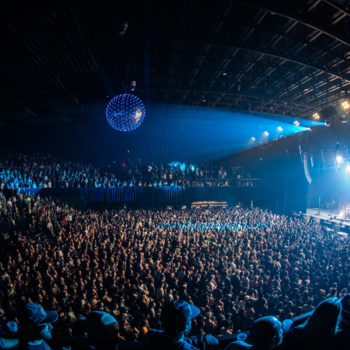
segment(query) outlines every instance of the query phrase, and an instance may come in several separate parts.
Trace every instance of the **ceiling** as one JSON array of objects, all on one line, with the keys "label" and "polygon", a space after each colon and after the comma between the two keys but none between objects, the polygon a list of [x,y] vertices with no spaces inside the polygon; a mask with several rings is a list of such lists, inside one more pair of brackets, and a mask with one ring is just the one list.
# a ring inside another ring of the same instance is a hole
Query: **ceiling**
[{"label": "ceiling", "polygon": [[[137,82],[136,93],[147,102],[194,105],[291,115],[300,118],[310,118],[314,112],[327,111],[347,96],[350,88],[350,9],[346,0],[238,1],[149,1],[117,2],[100,1],[91,5],[77,1],[64,2],[39,8],[14,8],[1,15],[0,92],[0,126],[52,125],[65,124],[84,118],[97,119],[104,115],[105,104],[114,95],[128,90],[131,79]],[[121,26],[126,20],[129,26],[123,35]]]}]

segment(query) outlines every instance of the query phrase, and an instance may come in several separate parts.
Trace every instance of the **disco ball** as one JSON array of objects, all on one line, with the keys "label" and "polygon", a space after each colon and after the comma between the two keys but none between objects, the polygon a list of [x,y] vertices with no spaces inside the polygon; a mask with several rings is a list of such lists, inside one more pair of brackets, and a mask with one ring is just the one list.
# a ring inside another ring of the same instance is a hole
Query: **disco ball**
[{"label": "disco ball", "polygon": [[111,127],[118,131],[127,132],[134,130],[140,126],[144,119],[145,115],[145,107],[141,99],[134,95],[130,94],[122,94],[114,96],[108,104],[106,110],[106,118]]}]

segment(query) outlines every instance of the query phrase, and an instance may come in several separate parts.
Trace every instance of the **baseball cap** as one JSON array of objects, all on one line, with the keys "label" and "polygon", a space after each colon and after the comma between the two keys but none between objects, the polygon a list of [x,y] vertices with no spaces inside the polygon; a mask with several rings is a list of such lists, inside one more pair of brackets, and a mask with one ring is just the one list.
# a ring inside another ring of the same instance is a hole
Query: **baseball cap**
[{"label": "baseball cap", "polygon": [[117,321],[113,316],[103,311],[93,311],[88,314],[86,318],[80,318],[86,325],[88,336],[92,337],[96,341],[107,342],[115,340],[118,340],[119,323]]},{"label": "baseball cap", "polygon": [[200,309],[197,307],[185,301],[179,300],[174,300],[165,305],[165,306],[162,312],[163,317],[170,317],[168,318],[176,317],[179,315],[183,315],[187,320],[191,320],[196,317],[200,314]]},{"label": "baseball cap", "polygon": [[170,334],[185,330],[187,325],[193,318],[197,317],[200,313],[200,309],[197,307],[185,301],[181,300],[174,300],[165,305],[161,313],[161,323],[164,330],[165,331]]},{"label": "baseball cap", "polygon": [[7,338],[5,339],[10,339],[17,338],[18,336],[18,326],[16,322],[12,321],[7,321],[3,319],[1,319],[0,322],[0,337]]},{"label": "baseball cap", "polygon": [[56,311],[46,311],[41,307],[37,304],[32,302],[29,302],[25,304],[23,315],[25,325],[30,326],[34,326],[45,323],[52,323],[58,320],[58,315]]}]

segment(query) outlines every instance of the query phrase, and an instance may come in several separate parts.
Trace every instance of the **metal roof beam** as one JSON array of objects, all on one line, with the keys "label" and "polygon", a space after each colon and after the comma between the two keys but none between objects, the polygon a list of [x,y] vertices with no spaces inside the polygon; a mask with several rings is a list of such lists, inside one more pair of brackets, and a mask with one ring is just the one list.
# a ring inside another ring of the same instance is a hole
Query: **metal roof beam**
[{"label": "metal roof beam", "polygon": [[348,16],[350,17],[350,13],[349,13],[339,6],[335,4],[330,1],[326,0],[321,0],[321,1],[334,8],[343,14],[343,15]]},{"label": "metal roof beam", "polygon": [[[311,110],[315,108],[313,106],[301,103],[296,103],[289,101],[291,100],[276,98],[277,97],[266,98],[266,96],[253,94],[249,94],[244,91],[240,92],[230,92],[225,95],[228,97],[234,98],[237,97],[243,97],[248,98],[265,100],[270,101],[269,104],[273,101],[277,101],[284,105],[292,104],[291,105],[301,108],[306,108]],[[208,92],[203,90],[197,90],[193,92],[192,90],[193,94],[200,95],[207,93],[206,97],[207,96],[215,96],[219,97],[222,96],[222,91],[212,91]],[[167,89],[163,92],[169,93],[167,94],[173,93],[180,94],[184,93],[182,89],[178,88],[179,89]],[[157,93],[159,89],[155,88],[151,88],[151,92]],[[187,91],[191,92],[190,87],[186,87]]]},{"label": "metal roof beam", "polygon": [[266,2],[263,5],[261,1],[247,0],[236,0],[236,2],[242,5],[264,10],[284,18],[295,21],[300,24],[312,29],[316,30],[329,37],[335,40],[340,42],[350,48],[350,42],[345,39],[340,37],[339,35],[333,32],[328,29],[324,28],[317,24],[313,23],[309,20],[298,16],[295,14],[290,14],[283,10],[279,8],[272,7],[267,5]]},{"label": "metal roof beam", "polygon": [[[259,54],[257,55],[263,54],[270,57],[279,59],[283,60],[318,71],[324,73],[333,77],[338,78],[344,81],[350,82],[350,78],[348,78],[338,73],[333,72],[320,67],[314,64],[308,63],[310,62],[301,61],[300,58],[296,58],[290,55],[281,55],[280,53],[276,53],[271,51],[265,50],[258,48],[253,48],[235,45],[231,45],[220,43],[216,44],[219,45],[244,51]],[[182,40],[182,42],[191,43],[198,43],[207,44],[206,42],[186,40]],[[154,42],[160,39],[152,39]]]}]

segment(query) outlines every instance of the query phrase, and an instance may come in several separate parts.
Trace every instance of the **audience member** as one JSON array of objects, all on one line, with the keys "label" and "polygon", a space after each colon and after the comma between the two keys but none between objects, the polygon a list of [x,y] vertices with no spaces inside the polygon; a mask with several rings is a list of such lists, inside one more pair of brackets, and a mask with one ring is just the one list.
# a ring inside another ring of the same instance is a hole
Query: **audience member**
[{"label": "audience member", "polygon": [[0,349],[3,350],[18,350],[19,348],[19,340],[18,327],[16,322],[14,321],[7,321],[4,319],[0,319]]},{"label": "audience member", "polygon": [[272,316],[264,316],[254,321],[250,329],[250,338],[252,344],[242,341],[236,341],[227,346],[224,350],[238,350],[242,349],[263,350],[270,350],[275,348],[281,344],[283,337],[283,333],[282,324],[276,317]]},{"label": "audience member", "polygon": [[191,330],[192,320],[200,314],[200,309],[193,305],[181,300],[173,300],[164,307],[161,314],[161,323],[163,330],[150,330],[146,335],[140,348],[147,350],[176,349],[190,350],[203,349],[206,345],[211,346],[218,345],[218,340],[211,335],[204,335],[200,337],[194,336],[190,337],[189,334]]},{"label": "audience member", "polygon": [[297,349],[304,350],[318,350],[335,348],[335,337],[338,332],[341,313],[341,304],[335,296],[324,300],[318,305],[310,317],[301,325],[291,329],[286,335],[280,349],[287,350]]},{"label": "audience member", "polygon": [[49,311],[47,312],[38,305],[32,302],[25,303],[24,309],[20,315],[22,331],[22,335],[20,339],[20,349],[31,350],[51,350],[50,346],[45,342],[52,339],[52,323],[56,322],[58,318],[58,315],[56,311]]},{"label": "audience member", "polygon": [[341,350],[346,349],[350,347],[350,294],[347,294],[341,298],[340,301],[342,308],[341,315],[341,319],[339,327],[339,330],[336,335],[335,344],[334,349],[339,350]]},{"label": "audience member", "polygon": [[119,330],[119,325],[117,321],[114,317],[107,313],[103,311],[93,311],[88,314],[86,318],[87,340],[90,348],[98,350],[118,350]]}]

